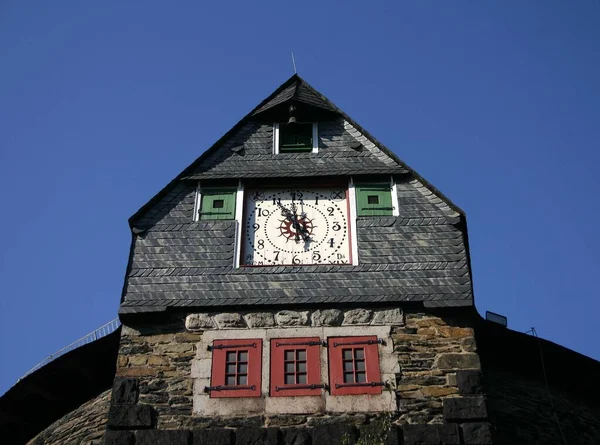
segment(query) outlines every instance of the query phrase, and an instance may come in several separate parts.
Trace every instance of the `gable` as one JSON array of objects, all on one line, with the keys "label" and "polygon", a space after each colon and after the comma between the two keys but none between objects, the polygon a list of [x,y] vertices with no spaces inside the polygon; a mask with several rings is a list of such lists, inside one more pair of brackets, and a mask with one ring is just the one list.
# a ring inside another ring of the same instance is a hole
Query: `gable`
[{"label": "gable", "polygon": [[[369,174],[408,174],[420,180],[422,184],[454,210],[462,214],[462,210],[409,167],[392,152],[347,115],[297,75],[294,75],[264,100],[141,208],[129,220],[131,227],[181,180],[275,177],[281,175],[288,177]],[[273,118],[285,111],[290,101],[308,108],[314,116],[319,118],[319,153],[292,153],[272,154],[273,134]],[[361,143],[358,149],[350,147],[355,140]]]},{"label": "gable", "polygon": [[[473,302],[467,239],[463,212],[361,127],[298,77],[294,76],[251,112],[130,219],[135,234],[120,312],[126,313],[163,311],[170,307],[201,307],[336,304],[365,304],[415,302],[433,307],[471,306]],[[333,176],[394,178],[399,216],[358,218],[356,238],[359,262],[352,265],[285,266],[258,268],[236,266],[236,235],[239,230],[235,220],[193,221],[198,182],[233,180],[231,184],[256,182],[261,178],[324,178]],[[274,122],[286,114],[291,100],[318,115],[318,152],[273,154]]]}]

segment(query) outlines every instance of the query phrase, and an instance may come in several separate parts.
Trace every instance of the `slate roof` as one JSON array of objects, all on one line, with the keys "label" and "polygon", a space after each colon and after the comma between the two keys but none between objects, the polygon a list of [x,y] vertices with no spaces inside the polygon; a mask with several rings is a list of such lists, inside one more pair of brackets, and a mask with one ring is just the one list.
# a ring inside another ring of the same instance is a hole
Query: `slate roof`
[{"label": "slate roof", "polygon": [[255,109],[251,114],[255,116],[278,105],[292,100],[297,103],[302,103],[330,111],[336,112],[339,110],[331,102],[304,81],[296,75],[292,77],[292,82],[287,82],[285,87],[281,88],[274,94]]},{"label": "slate roof", "polygon": [[[407,173],[419,178],[426,187],[433,191],[458,212],[463,213],[461,209],[452,202],[357,123],[298,75],[294,74],[243,118],[198,158],[184,170],[129,219],[131,227],[181,180],[230,178],[233,173],[235,178],[322,176],[360,174],[398,174]],[[327,121],[319,123],[319,127],[324,129],[325,133],[320,132],[320,141],[323,145],[318,154],[283,154],[276,157],[270,153],[272,130],[263,127],[260,136],[254,134],[258,125],[265,124],[261,116],[287,101],[312,106],[317,110],[325,110],[339,122],[343,123],[345,131],[328,139],[325,126]],[[359,151],[349,149],[350,142],[356,140],[365,143]],[[277,162],[282,159],[286,159],[275,168],[269,161]],[[343,150],[332,155],[335,147],[326,145],[337,143],[336,151]],[[335,156],[335,162],[327,162],[331,157]],[[369,158],[370,165],[362,162]],[[382,162],[376,163],[373,158],[377,158]],[[297,162],[299,157],[304,162]],[[327,163],[327,168],[322,167]]]},{"label": "slate roof", "polygon": [[[202,159],[197,165],[192,174],[188,175],[183,179],[246,178],[271,177],[295,177],[370,174],[401,174],[408,173],[407,169],[391,158],[352,126],[349,122],[339,118],[333,121],[320,122],[319,127],[319,153],[283,153],[276,155],[272,154],[273,136],[273,125],[256,122],[247,122],[228,141],[224,142],[221,149]],[[358,150],[351,148],[350,143],[360,141],[362,148]],[[241,144],[244,146],[244,151],[237,153],[230,150]]]},{"label": "slate roof", "polygon": [[[322,95],[295,75],[260,104],[129,220],[135,232],[140,234],[133,243],[120,312],[129,313],[164,310],[170,307],[191,307],[216,308],[224,306],[328,304],[353,304],[419,302],[431,307],[472,306],[472,291],[464,213]],[[233,268],[235,221],[192,222],[197,180],[229,178],[269,178],[366,175],[395,175],[401,217],[379,217],[359,218],[357,224],[359,266],[324,265],[295,267]],[[273,133],[272,122],[265,122],[262,116],[291,101],[328,112],[327,119],[319,121],[319,153],[272,154]],[[360,142],[360,149],[353,148],[355,140]]]}]

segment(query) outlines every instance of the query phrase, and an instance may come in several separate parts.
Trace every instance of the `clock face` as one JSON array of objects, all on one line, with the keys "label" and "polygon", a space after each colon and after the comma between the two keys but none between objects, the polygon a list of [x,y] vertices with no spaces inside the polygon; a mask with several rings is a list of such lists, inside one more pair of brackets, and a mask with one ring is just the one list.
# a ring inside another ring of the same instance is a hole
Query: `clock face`
[{"label": "clock face", "polygon": [[351,264],[350,237],[348,213],[348,192],[342,188],[289,188],[287,189],[252,189],[246,191],[243,241],[244,245],[241,264],[251,266],[337,264]]}]

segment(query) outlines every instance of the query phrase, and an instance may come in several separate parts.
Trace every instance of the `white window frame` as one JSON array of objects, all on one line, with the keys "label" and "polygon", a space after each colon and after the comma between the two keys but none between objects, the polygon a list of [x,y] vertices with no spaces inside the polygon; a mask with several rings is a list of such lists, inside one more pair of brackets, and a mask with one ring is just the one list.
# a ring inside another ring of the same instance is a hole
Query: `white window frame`
[{"label": "white window frame", "polygon": [[352,261],[352,265],[357,265],[359,264],[357,236],[357,223],[356,225],[357,217],[356,194],[354,182],[352,177],[350,177],[348,185],[349,215],[349,222],[351,234],[351,245]]},{"label": "white window frame", "polygon": [[[273,148],[272,152],[275,156],[280,153],[279,148],[279,139],[280,123],[273,123]],[[311,153],[318,154],[318,122],[312,122],[312,135],[313,145]]]},{"label": "white window frame", "polygon": [[236,195],[236,203],[235,214],[236,228],[234,246],[234,250],[233,267],[236,269],[240,267],[241,245],[242,241],[241,241],[243,222],[244,198],[244,185],[242,181],[243,180],[239,180]]},{"label": "white window frame", "polygon": [[194,207],[193,222],[198,222],[199,220],[199,214],[201,203],[202,196],[201,195],[201,186],[200,181],[198,181],[196,189],[196,197]]},{"label": "white window frame", "polygon": [[398,217],[399,215],[399,204],[396,183],[393,176],[390,176],[391,193],[392,193],[391,199],[393,212],[393,216]]}]

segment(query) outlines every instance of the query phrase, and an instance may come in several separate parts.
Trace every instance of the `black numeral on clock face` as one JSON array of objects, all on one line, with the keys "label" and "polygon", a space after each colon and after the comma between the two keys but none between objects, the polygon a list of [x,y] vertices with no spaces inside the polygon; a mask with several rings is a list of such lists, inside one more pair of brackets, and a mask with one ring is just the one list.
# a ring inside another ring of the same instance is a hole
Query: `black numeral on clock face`
[{"label": "black numeral on clock face", "polygon": [[346,207],[339,202],[348,199],[347,191],[334,188],[324,189],[283,189],[251,190],[247,196],[245,232],[245,253],[246,265],[257,266],[276,266],[280,265],[293,266],[327,264],[344,264],[345,259],[338,256],[348,254],[349,244],[347,213]]}]

